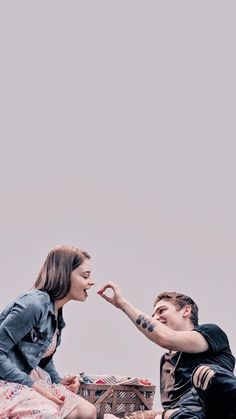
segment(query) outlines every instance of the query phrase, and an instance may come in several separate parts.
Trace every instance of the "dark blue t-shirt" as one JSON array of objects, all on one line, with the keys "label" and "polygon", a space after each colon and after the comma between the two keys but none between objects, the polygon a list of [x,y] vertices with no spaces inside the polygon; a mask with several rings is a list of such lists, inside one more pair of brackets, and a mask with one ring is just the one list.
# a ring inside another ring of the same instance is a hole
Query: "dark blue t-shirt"
[{"label": "dark blue t-shirt", "polygon": [[231,372],[233,372],[235,364],[235,359],[231,352],[227,336],[221,328],[213,324],[203,324],[205,325],[196,326],[193,330],[201,333],[209,344],[209,348],[207,351],[200,353],[187,353],[183,352],[167,353],[162,356],[160,368],[161,368],[160,381],[161,400],[164,408],[168,407],[179,400],[181,396],[190,390],[191,386],[191,377],[194,370],[199,364],[215,364],[220,366]]}]

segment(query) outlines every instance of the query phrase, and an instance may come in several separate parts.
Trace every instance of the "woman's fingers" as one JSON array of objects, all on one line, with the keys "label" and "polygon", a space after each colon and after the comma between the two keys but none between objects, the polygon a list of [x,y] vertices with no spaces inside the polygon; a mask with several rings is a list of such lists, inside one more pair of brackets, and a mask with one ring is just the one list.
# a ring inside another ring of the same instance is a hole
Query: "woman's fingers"
[{"label": "woman's fingers", "polygon": [[49,394],[47,398],[51,400],[56,403],[56,404],[61,405],[64,403],[65,397],[63,396],[60,397],[62,398],[59,398],[55,396],[51,393],[52,394]]},{"label": "woman's fingers", "polygon": [[67,387],[66,388],[75,393],[79,393],[78,392],[80,386],[80,382],[78,376],[70,376],[70,375],[63,377],[63,378],[60,383]]},{"label": "woman's fingers", "polygon": [[69,390],[75,393],[79,393],[78,392],[80,385],[79,383],[74,383],[76,384],[71,384],[68,386],[67,387]]},{"label": "woman's fingers", "polygon": [[59,405],[61,405],[64,403],[65,397],[63,396],[60,398],[56,396],[50,391],[49,391],[42,386],[42,385],[35,383],[32,386],[36,391],[46,398],[54,402]]},{"label": "woman's fingers", "polygon": [[70,375],[66,375],[68,376],[64,376],[62,380],[63,381],[68,383],[72,383],[76,381],[76,380],[79,381],[77,376],[76,375],[72,376]]},{"label": "woman's fingers", "polygon": [[60,398],[56,396],[51,392],[49,391],[45,391],[43,395],[43,391],[41,394],[45,397],[59,405],[62,405],[64,403],[65,397],[63,396]]}]

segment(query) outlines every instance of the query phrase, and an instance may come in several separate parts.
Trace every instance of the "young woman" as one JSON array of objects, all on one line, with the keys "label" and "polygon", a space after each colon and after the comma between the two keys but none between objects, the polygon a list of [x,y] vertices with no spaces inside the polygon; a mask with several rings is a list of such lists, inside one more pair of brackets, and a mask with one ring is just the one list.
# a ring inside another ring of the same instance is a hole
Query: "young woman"
[{"label": "young woman", "polygon": [[79,382],[77,376],[68,376],[61,378],[54,367],[53,356],[61,340],[61,331],[65,325],[62,314],[63,306],[71,300],[84,302],[87,298],[89,289],[94,285],[94,281],[90,278],[91,268],[90,255],[86,252],[77,248],[66,246],[60,246],[53,249],[48,255],[39,273],[33,288],[17,298],[4,309],[0,316],[0,419],[13,418],[47,419],[51,418],[84,419],[96,419],[96,408],[77,394],[79,387]]}]

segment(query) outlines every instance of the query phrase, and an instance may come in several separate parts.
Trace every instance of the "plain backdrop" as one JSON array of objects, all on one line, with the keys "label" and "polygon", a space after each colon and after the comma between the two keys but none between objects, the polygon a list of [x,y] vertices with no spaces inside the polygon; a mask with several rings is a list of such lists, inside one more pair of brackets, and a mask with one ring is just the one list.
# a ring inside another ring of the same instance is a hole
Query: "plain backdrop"
[{"label": "plain backdrop", "polygon": [[1,45],[0,88],[0,131],[1,147],[0,160],[1,212],[0,232],[1,282],[0,304],[1,308],[23,291],[30,288],[49,250],[57,244],[69,244],[85,248],[92,256],[94,285],[85,304],[72,302],[63,309],[67,326],[63,333],[63,342],[55,357],[58,370],[63,374],[81,372],[102,373],[133,376],[149,379],[158,385],[155,405],[159,407],[159,361],[163,350],[147,340],[121,312],[101,299],[96,293],[105,281],[112,280],[119,284],[126,298],[146,313],[150,313],[155,295],[164,290],[175,290],[191,295],[200,306],[200,322],[218,323],[228,334],[233,352],[236,353],[235,318],[235,241],[236,226],[235,173],[235,101],[236,93],[235,34],[235,1],[183,1],[95,0],[81,1],[69,0],[13,1],[3,0],[0,4],[0,41]]}]

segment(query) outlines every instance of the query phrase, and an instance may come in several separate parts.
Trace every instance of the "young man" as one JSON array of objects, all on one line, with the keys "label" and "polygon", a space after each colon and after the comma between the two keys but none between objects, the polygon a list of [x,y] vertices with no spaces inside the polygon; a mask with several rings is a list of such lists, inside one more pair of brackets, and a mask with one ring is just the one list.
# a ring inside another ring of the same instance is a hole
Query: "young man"
[{"label": "young man", "polygon": [[[160,386],[163,409],[162,418],[167,419],[236,419],[236,378],[233,373],[235,360],[231,352],[227,336],[219,327],[213,324],[198,325],[198,308],[196,304],[190,297],[174,292],[166,292],[159,295],[156,299],[152,316],[145,314],[125,300],[118,286],[108,281],[98,293],[107,301],[123,311],[141,332],[149,339],[163,348],[168,349],[168,353],[164,354],[161,360],[161,381]],[[113,297],[108,297],[105,292],[108,288],[113,290]]]}]

